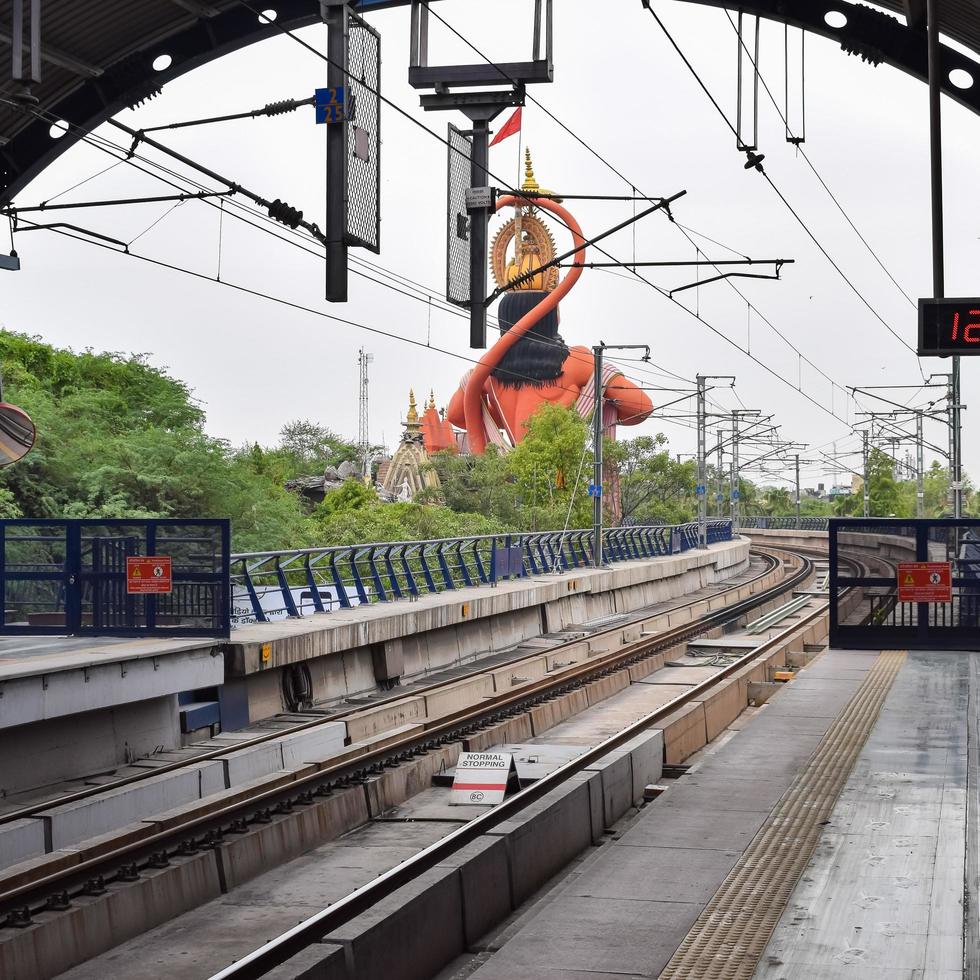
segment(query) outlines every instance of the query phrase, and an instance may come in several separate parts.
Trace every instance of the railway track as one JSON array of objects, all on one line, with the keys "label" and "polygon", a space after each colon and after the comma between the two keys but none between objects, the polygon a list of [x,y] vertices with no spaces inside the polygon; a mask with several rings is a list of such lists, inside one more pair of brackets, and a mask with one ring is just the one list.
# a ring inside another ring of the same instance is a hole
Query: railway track
[{"label": "railway track", "polygon": [[[703,634],[738,619],[796,589],[813,575],[815,559],[779,549],[758,549],[767,564],[755,582],[783,566],[787,573],[770,588],[717,609],[724,596],[746,587],[747,581],[708,598],[676,607],[670,612],[699,604],[716,606],[697,620],[643,638],[605,656],[557,671],[554,675],[476,708],[465,708],[426,724],[424,730],[355,757],[341,756],[286,784],[274,780],[241,798],[209,805],[207,800],[174,825],[121,841],[116,846],[82,849],[71,862],[42,864],[34,873],[6,879],[0,886],[0,913],[6,913],[6,926],[26,926],[42,910],[67,910],[77,896],[99,894],[111,881],[129,882],[146,870],[164,867],[171,858],[218,845],[228,835],[246,833],[250,825],[269,821],[273,814],[292,811],[451,742],[462,741],[478,731]],[[259,976],[332,928],[354,916],[501,821],[519,811],[565,779],[692,700],[699,697],[759,656],[782,637],[826,613],[826,605],[822,607],[695,687],[471,823],[332,906],[329,910],[239,962],[218,976]],[[622,620],[610,629],[591,634],[590,639],[622,631],[630,623]],[[295,726],[293,730],[303,730],[344,716],[336,713],[328,718]],[[255,743],[283,736],[283,730],[257,737]]]},{"label": "railway track", "polygon": [[[178,771],[199,763],[220,759],[230,754],[297,733],[310,731],[328,724],[342,721],[370,707],[396,703],[401,699],[433,694],[489,669],[515,668],[541,654],[540,650],[535,654],[522,653],[511,658],[496,660],[490,665],[478,660],[471,663],[472,670],[447,680],[430,683],[413,684],[410,688],[391,692],[385,697],[372,698],[369,704],[359,702],[347,708],[325,712],[319,717],[306,721],[279,727],[224,747],[194,754],[186,759],[154,767],[140,774],[133,774],[86,788],[45,798],[0,814],[0,826],[22,819],[36,817],[51,808],[77,802],[154,777]],[[742,587],[756,583],[776,568],[779,560],[761,549],[756,555],[764,560],[764,567],[758,574],[709,596],[673,605],[658,611],[657,615],[673,613],[686,609],[693,609],[717,596],[723,597]],[[596,641],[636,622],[651,618],[650,612],[617,618],[615,625],[603,630],[587,631],[586,638]],[[556,654],[576,640],[543,651],[548,654]],[[4,894],[0,883],[0,903]]]}]

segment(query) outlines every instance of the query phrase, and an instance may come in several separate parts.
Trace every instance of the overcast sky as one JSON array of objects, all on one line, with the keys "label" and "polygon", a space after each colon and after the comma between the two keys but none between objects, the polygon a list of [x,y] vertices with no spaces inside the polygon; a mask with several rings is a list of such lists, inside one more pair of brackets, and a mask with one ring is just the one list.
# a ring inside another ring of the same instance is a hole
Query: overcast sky
[{"label": "overcast sky", "polygon": [[[625,364],[635,380],[678,389],[697,373],[737,376],[737,389],[713,392],[719,405],[773,412],[784,436],[823,450],[858,448],[850,426],[872,399],[857,406],[843,395],[846,385],[922,384],[919,361],[875,315],[915,348],[916,310],[876,263],[784,134],[783,122],[762,91],[759,141],[769,176],[868,303],[856,296],[759,173],[745,171],[731,133],[647,12],[634,0],[598,5],[590,0],[556,0],[555,82],[530,92],[597,155],[531,103],[524,110],[524,145],[530,145],[541,185],[561,193],[629,194],[606,160],[645,195],[688,194],[673,207],[678,222],[747,256],[796,259],[779,281],[734,280],[754,310],[724,281],[678,295],[686,310],[624,273],[587,272],[562,306],[562,333],[568,343],[649,343],[652,365]],[[323,317],[45,232],[17,236],[23,271],[2,276],[2,324],[61,346],[147,353],[152,361],[188,383],[207,411],[209,432],[233,442],[274,443],[284,421],[308,417],[354,439],[357,431],[357,351],[371,351],[371,439],[395,444],[411,386],[445,406],[470,358],[467,320],[352,275],[350,303],[340,307],[323,301],[323,261],[202,203],[183,204],[136,240],[131,251],[215,277],[221,224],[221,278],[319,311]],[[807,39],[806,154],[908,297],[931,295],[926,85],[886,66],[874,68],[811,35]],[[388,107],[383,110],[382,253],[352,252],[442,294],[445,280],[445,145]],[[283,198],[323,226],[325,134],[306,107],[291,115],[164,133],[160,140],[269,198]],[[135,127],[251,109],[276,100],[306,97],[325,82],[325,63],[286,36],[249,47],[168,84],[160,97],[119,118]],[[977,225],[980,120],[944,99],[947,295],[976,295],[980,250]],[[734,118],[737,39],[724,11],[661,0],[653,5],[730,118]],[[492,58],[516,60],[529,56],[531,0],[447,0],[433,8]],[[402,8],[369,16],[383,38],[383,94],[441,137],[456,114],[423,113],[407,81],[408,11]],[[604,244],[617,259],[693,259],[695,251],[676,226],[656,214]],[[19,196],[21,206],[50,198],[113,163],[103,152],[78,143]],[[71,212],[70,220],[128,242],[170,209],[158,205]],[[65,201],[167,193],[165,185],[123,163],[64,196]],[[760,65],[780,105],[784,88],[783,27],[763,22]],[[632,213],[629,203],[570,203],[587,234],[596,234]],[[686,421],[655,416],[637,431],[667,433],[674,452],[691,453],[695,436]],[[476,61],[434,20],[430,62]],[[492,150],[491,170],[513,183],[518,177],[518,141],[512,138]],[[980,453],[970,412],[963,441],[966,468],[980,474]],[[980,407],[975,362],[964,359],[964,402]],[[667,289],[695,278],[684,269],[643,273]],[[836,388],[788,348],[763,317],[834,381]],[[310,27],[301,37],[323,49],[326,29]],[[731,258],[734,253],[698,238],[710,258]],[[393,339],[330,319],[336,316],[396,335]],[[924,374],[948,370],[948,360],[922,361]],[[405,343],[399,336],[455,352],[459,358]],[[728,337],[772,369],[772,374],[725,341]],[[933,423],[927,437],[945,445],[945,428]],[[98,133],[119,144],[123,135],[105,126]],[[811,465],[804,482],[829,479]],[[693,410],[690,402],[666,409],[664,415]],[[654,391],[655,405],[679,395]]]}]

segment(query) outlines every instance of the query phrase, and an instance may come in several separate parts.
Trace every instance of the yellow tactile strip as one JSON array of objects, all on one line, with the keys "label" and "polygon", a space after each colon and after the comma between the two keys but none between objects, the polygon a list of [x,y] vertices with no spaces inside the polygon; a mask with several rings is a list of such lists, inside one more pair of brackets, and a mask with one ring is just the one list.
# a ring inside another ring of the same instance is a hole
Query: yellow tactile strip
[{"label": "yellow tactile strip", "polygon": [[874,725],[882,705],[906,656],[905,651],[883,651],[850,701],[838,715],[809,760],[702,913],[661,974],[661,980],[732,980],[751,978],[796,885],[807,866],[833,808]]}]

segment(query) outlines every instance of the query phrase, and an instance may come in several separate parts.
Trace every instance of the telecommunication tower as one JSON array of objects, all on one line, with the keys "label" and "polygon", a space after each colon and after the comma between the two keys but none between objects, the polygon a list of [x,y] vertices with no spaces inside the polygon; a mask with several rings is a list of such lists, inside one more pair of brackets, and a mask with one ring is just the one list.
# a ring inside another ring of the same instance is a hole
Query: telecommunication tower
[{"label": "telecommunication tower", "polygon": [[374,359],[373,355],[360,348],[359,353],[359,421],[358,444],[363,477],[366,482],[370,482],[371,470],[369,431],[369,389],[368,366]]}]

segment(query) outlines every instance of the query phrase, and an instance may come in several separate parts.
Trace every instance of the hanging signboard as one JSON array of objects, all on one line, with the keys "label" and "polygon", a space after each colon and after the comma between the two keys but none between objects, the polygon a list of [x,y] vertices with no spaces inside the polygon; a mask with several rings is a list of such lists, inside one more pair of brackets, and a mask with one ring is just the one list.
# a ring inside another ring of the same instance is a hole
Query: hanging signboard
[{"label": "hanging signboard", "polygon": [[168,556],[129,556],[126,560],[126,572],[127,594],[171,594],[173,590],[172,573],[172,558]]},{"label": "hanging signboard", "polygon": [[453,784],[449,801],[450,805],[470,805],[474,804],[495,805],[503,801],[508,790],[516,791],[521,789],[513,754],[490,752],[465,752],[460,755],[456,765]]},{"label": "hanging signboard", "polygon": [[897,578],[899,602],[952,603],[952,579],[951,562],[905,562],[898,564]]}]

